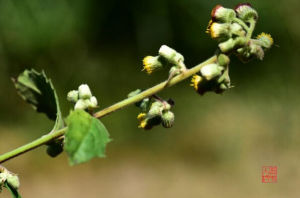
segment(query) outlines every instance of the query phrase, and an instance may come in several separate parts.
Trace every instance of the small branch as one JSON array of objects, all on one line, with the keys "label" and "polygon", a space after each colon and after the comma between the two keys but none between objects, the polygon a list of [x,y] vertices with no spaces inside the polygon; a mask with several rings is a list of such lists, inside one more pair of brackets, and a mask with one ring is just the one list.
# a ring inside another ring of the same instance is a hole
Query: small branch
[{"label": "small branch", "polygon": [[201,63],[190,69],[188,69],[184,72],[173,78],[169,81],[168,80],[161,83],[138,94],[134,96],[119,102],[96,113],[93,115],[97,118],[100,118],[109,114],[124,107],[135,103],[142,100],[143,99],[159,92],[165,88],[174,86],[176,84],[182,81],[200,71],[201,68],[206,65],[212,63],[216,61],[216,56],[213,56],[207,60],[202,63]]},{"label": "small branch", "polygon": [[[127,106],[135,103],[145,98],[155,94],[161,91],[165,88],[170,87],[190,77],[200,71],[201,68],[206,65],[215,62],[217,57],[216,55],[212,57],[190,69],[189,69],[168,81],[168,80],[163,82],[136,95],[132,97],[123,100],[113,105],[95,113],[93,117],[99,118],[103,117],[113,112],[121,109]],[[0,156],[0,163],[2,163],[20,155],[39,147],[51,141],[64,135],[67,130],[67,126],[57,131],[52,132],[37,139],[31,142],[16,149],[6,153]]]}]

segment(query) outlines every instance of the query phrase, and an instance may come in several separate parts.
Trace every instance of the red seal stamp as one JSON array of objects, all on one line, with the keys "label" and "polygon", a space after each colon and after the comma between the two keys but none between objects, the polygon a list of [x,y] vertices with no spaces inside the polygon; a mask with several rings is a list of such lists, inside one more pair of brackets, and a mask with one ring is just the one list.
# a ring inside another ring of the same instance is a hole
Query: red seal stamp
[{"label": "red seal stamp", "polygon": [[276,183],[277,181],[277,166],[263,166],[262,169],[262,183]]}]

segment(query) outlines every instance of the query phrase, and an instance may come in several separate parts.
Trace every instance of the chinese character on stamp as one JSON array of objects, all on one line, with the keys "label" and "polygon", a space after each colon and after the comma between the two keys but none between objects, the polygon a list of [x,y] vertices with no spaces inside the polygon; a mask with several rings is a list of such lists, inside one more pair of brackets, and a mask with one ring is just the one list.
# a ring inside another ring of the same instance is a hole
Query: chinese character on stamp
[{"label": "chinese character on stamp", "polygon": [[262,169],[262,183],[276,183],[277,181],[277,166],[263,166]]}]

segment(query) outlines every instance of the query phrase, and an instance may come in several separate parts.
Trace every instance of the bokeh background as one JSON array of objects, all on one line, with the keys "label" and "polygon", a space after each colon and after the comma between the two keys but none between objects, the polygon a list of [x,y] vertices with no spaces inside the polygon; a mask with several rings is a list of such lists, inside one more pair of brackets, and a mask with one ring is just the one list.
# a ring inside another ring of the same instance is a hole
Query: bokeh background
[{"label": "bokeh background", "polygon": [[[187,197],[191,198],[242,197],[299,197],[300,173],[299,143],[300,135],[299,75],[300,33],[300,2],[296,0],[275,1],[271,0],[250,1],[258,11],[260,16],[255,33],[270,32],[275,40],[275,45],[266,55],[263,61],[253,61],[245,65],[233,57],[231,64],[231,78],[235,87],[222,95],[209,93],[202,97],[196,94],[187,80],[161,93],[160,96],[174,99],[176,103],[174,110],[176,117],[175,127],[167,130],[159,126],[150,131],[138,130],[136,116],[139,110],[132,106],[114,113],[102,119],[114,140],[107,148],[107,158],[93,160],[89,163],[73,167],[68,166],[67,156],[63,154],[54,159],[47,156],[43,147],[5,163],[6,167],[20,175],[21,183],[20,191],[25,198],[76,198],[83,197],[94,198],[98,197],[113,198]],[[147,88],[167,78],[167,70],[149,76],[142,72],[142,58],[147,55],[155,55],[162,44],[167,44],[185,55],[186,64],[190,67],[210,57],[216,49],[216,42],[210,39],[205,30],[210,17],[210,11],[217,4],[222,4],[227,7],[233,7],[241,1],[235,0],[145,0],[141,1],[103,0],[0,0],[0,152],[3,153],[26,143],[48,132],[54,123],[47,121],[46,116],[36,113],[18,97],[11,82],[10,77],[16,76],[26,68],[43,69],[52,79],[57,90],[65,116],[71,107],[65,99],[67,92],[82,83],[88,83],[99,100],[102,109],[126,97],[127,93],[138,88]],[[274,184],[261,184],[261,166],[278,166],[278,182]],[[0,196],[6,198],[11,197],[6,190]]]}]

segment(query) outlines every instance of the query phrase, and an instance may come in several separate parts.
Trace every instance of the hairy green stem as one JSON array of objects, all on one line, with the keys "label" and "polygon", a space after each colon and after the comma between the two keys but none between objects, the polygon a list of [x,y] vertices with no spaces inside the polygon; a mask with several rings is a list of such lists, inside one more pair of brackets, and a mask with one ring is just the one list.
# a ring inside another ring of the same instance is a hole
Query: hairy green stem
[{"label": "hairy green stem", "polygon": [[[99,111],[94,114],[94,117],[99,118],[103,117],[113,112],[121,109],[127,106],[135,103],[145,98],[153,95],[161,91],[165,88],[170,87],[186,79],[200,71],[201,68],[206,65],[215,62],[217,58],[216,55],[212,57],[190,69],[188,69],[182,73],[176,76],[170,80],[167,80],[132,97],[123,100],[111,106]],[[52,132],[41,137],[31,142],[16,149],[6,153],[0,156],[0,164],[11,159],[27,152],[45,144],[51,141],[64,135],[68,128],[66,127],[59,130]]]},{"label": "hairy green stem", "polygon": [[252,19],[249,21],[250,25],[250,26],[246,36],[247,40],[250,40],[252,36],[254,29],[255,29],[256,21],[255,19]]},{"label": "hairy green stem", "polygon": [[233,21],[237,23],[243,27],[247,32],[249,31],[249,27],[246,25],[244,21],[238,18],[234,18]]}]

